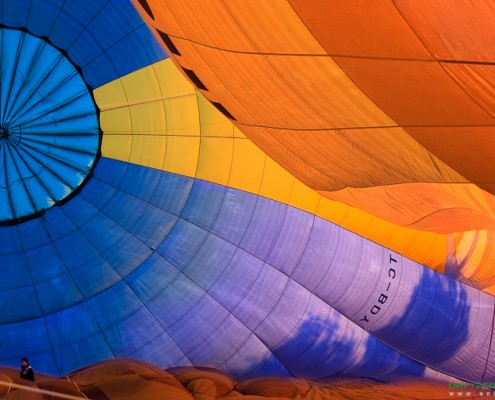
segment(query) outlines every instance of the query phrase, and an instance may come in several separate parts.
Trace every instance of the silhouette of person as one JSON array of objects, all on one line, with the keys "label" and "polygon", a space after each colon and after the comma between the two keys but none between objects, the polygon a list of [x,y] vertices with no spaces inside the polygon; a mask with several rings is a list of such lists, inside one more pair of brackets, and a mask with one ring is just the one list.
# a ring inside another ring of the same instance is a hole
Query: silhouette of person
[{"label": "silhouette of person", "polygon": [[22,358],[21,363],[21,365],[20,378],[32,381],[34,381],[34,371],[30,364],[29,363],[27,358]]}]

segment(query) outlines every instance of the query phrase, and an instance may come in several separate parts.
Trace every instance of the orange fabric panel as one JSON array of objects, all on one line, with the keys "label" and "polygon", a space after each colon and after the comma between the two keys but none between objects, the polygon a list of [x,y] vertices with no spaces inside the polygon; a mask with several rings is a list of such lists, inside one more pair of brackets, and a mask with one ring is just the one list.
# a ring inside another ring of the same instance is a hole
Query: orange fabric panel
[{"label": "orange fabric panel", "polygon": [[[342,71],[338,65],[329,57],[266,56],[268,61],[277,74],[279,79],[284,81],[298,96],[299,103],[289,100],[285,106],[287,113],[286,118],[307,104],[311,106],[314,113],[324,118],[326,123],[319,126],[320,128],[347,127],[394,126],[398,125],[364,95]],[[305,112],[302,120],[293,122],[290,127],[305,130],[314,126],[307,121],[313,116]],[[279,108],[281,108],[281,99],[286,99],[279,93],[267,91],[266,95],[276,99]]]},{"label": "orange fabric panel", "polygon": [[311,174],[310,181],[312,187],[318,190],[337,190],[347,187],[369,187],[421,181],[434,183],[449,182],[468,182],[462,176],[427,152],[401,128],[361,129],[330,131],[297,132],[282,130],[257,129],[252,127],[245,127],[245,131],[251,139],[289,170],[296,165],[301,165],[294,170],[295,176],[304,181],[308,178],[303,172],[318,170],[318,175]]},{"label": "orange fabric panel", "polygon": [[[154,8],[156,3],[157,20],[165,22],[166,28],[162,28],[167,34],[176,35],[180,38],[185,38],[193,42],[198,42],[215,48],[234,49],[249,52],[257,52],[256,48],[232,16],[224,3],[214,0],[189,0],[185,2],[181,0],[169,0],[164,6],[158,2],[152,2]],[[175,29],[169,30],[171,24]],[[226,36],[225,32],[231,33]],[[163,15],[166,20],[162,20]],[[168,23],[173,20],[172,24]]]},{"label": "orange fabric panel", "polygon": [[407,128],[408,133],[430,151],[447,164],[451,166],[458,171],[462,172],[464,177],[475,183],[480,187],[488,191],[492,190],[495,183],[495,140],[495,127],[447,127],[433,128],[430,127],[426,128]]},{"label": "orange fabric panel", "polygon": [[[223,52],[207,47],[195,45],[186,47],[191,53],[189,62],[197,67],[194,71],[209,90],[217,89],[216,98],[226,106],[227,110],[234,115],[238,121],[246,120],[255,125],[265,125],[289,128],[300,126],[302,122],[306,120],[309,128],[320,128],[328,124],[311,105],[305,103],[294,89],[288,85],[284,81],[263,55],[241,54],[230,52]],[[228,101],[233,98],[226,92],[226,88],[236,95],[234,101]],[[211,101],[210,93],[203,92],[208,97]],[[245,109],[249,110],[248,114],[242,111]],[[182,64],[185,57],[180,60]]]},{"label": "orange fabric panel", "polygon": [[360,89],[364,91],[381,109],[400,125],[411,125],[415,126],[428,125],[438,126],[447,125],[482,125],[495,123],[495,119],[474,102],[469,95],[456,84],[437,62],[420,62],[393,60],[363,59],[343,58],[338,57],[336,61],[344,71]]},{"label": "orange fabric panel", "polygon": [[491,0],[462,1],[456,0],[417,0],[413,1],[407,0],[395,0],[395,4],[414,31],[429,50],[437,59],[460,60],[495,62],[495,32],[493,28],[495,19],[495,3]]},{"label": "orange fabric panel", "polygon": [[442,66],[455,82],[460,87],[482,108],[493,117],[495,117],[495,92],[493,88],[495,81],[495,69],[494,65],[476,64],[464,64],[442,63]]},{"label": "orange fabric panel", "polygon": [[[400,14],[391,0],[359,0],[345,1],[341,0],[329,2],[328,0],[288,0],[297,13],[325,50],[331,55],[344,55],[362,57],[429,59],[432,57]],[[413,1],[410,7],[415,7],[417,2]]]},{"label": "orange fabric panel", "polygon": [[196,66],[195,73],[209,90],[203,93],[211,100],[221,102],[238,121],[253,125],[292,129],[319,129],[354,126],[393,126],[397,125],[363,94],[329,57],[264,56],[260,54],[241,54],[230,52],[221,52],[215,49],[188,43],[181,43],[181,48],[189,55],[180,58],[180,65],[187,68],[191,65]]},{"label": "orange fabric panel", "polygon": [[242,29],[255,45],[257,52],[268,54],[316,54],[323,55],[325,52],[318,42],[308,30],[306,26],[300,19],[291,6],[286,0],[257,1],[255,5],[252,1],[240,0],[231,0],[224,2],[233,18],[240,25]]},{"label": "orange fabric panel", "polygon": [[446,233],[479,229],[488,229],[495,230],[495,198],[472,184],[444,184],[440,185],[420,183],[407,184],[388,186],[380,186],[363,189],[355,189],[349,188],[338,191],[320,193],[328,198],[363,209],[383,219],[393,221],[402,226],[441,233]]}]

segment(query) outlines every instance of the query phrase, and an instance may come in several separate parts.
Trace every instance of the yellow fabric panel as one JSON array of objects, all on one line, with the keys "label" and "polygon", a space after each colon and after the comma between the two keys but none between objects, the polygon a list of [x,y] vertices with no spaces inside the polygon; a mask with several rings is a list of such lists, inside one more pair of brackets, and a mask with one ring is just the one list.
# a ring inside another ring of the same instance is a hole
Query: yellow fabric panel
[{"label": "yellow fabric panel", "polygon": [[125,107],[128,105],[128,101],[125,90],[122,84],[122,79],[119,79],[108,83],[94,90],[93,92],[96,103],[100,109],[100,111],[104,111],[110,109],[114,109],[120,107]]},{"label": "yellow fabric panel", "polygon": [[229,186],[252,193],[257,194],[259,193],[263,177],[264,164],[266,156],[252,142],[247,139],[234,140],[234,145],[231,170],[229,182]]},{"label": "yellow fabric panel", "polygon": [[109,109],[100,112],[100,126],[105,135],[103,139],[106,140],[105,136],[115,134],[127,134],[128,132],[132,132],[132,126],[130,109],[127,107],[120,107],[122,108]]},{"label": "yellow fabric panel", "polygon": [[343,221],[341,222],[341,226],[345,226],[348,229],[358,234],[366,237],[366,233],[369,229],[375,218],[375,217],[370,214],[364,213],[360,213],[348,212],[345,216]]},{"label": "yellow fabric panel", "polygon": [[154,68],[142,68],[128,75],[124,76],[121,81],[129,104],[136,104],[152,100],[157,100],[161,98],[160,87],[157,83],[157,77],[153,69]]},{"label": "yellow fabric panel", "polygon": [[184,76],[173,63],[170,59],[153,64],[151,67],[156,75],[160,89],[161,94],[161,98],[169,98],[178,97],[186,95],[189,95],[195,91],[193,86]]},{"label": "yellow fabric panel", "polygon": [[247,138],[243,132],[236,126],[234,126],[234,131],[233,129],[234,135],[234,137],[239,138]]},{"label": "yellow fabric panel", "polygon": [[229,182],[231,164],[232,164],[233,149],[234,143],[232,138],[208,137],[202,137],[201,140],[198,167],[197,169],[196,178],[220,184],[227,186]]},{"label": "yellow fabric panel", "polygon": [[[228,137],[232,138],[234,135],[234,125],[213,106],[201,93],[197,92],[197,99],[200,115],[201,137]],[[240,131],[236,128],[239,133]],[[239,136],[242,137],[246,136]]]},{"label": "yellow fabric panel", "polygon": [[119,160],[125,161],[129,160],[132,144],[132,136],[126,135],[104,135],[104,139],[102,142],[101,152],[103,157],[106,157]]},{"label": "yellow fabric panel", "polygon": [[190,177],[195,177],[197,167],[200,144],[200,137],[174,136],[169,136],[167,139],[167,146],[164,161],[163,159],[162,169],[166,171]]},{"label": "yellow fabric panel", "polygon": [[305,185],[301,182],[294,178],[294,182],[292,190],[288,204],[292,206],[300,209],[305,210],[315,215],[317,212],[321,197],[317,192]]},{"label": "yellow fabric panel", "polygon": [[405,249],[402,254],[414,260],[419,259],[428,260],[428,262],[424,264],[443,273],[445,269],[446,254],[447,248],[447,238],[445,235],[441,235],[431,232],[412,230],[415,233],[407,243],[407,235],[404,235],[405,230],[397,226],[393,229],[393,233],[387,243],[391,243],[397,249],[401,248]]},{"label": "yellow fabric panel", "polygon": [[167,142],[167,136],[152,135],[132,135],[132,147],[129,162],[157,169],[161,169],[163,164]]},{"label": "yellow fabric panel", "polygon": [[166,130],[166,120],[164,107],[161,101],[157,101],[153,102],[147,102],[143,104],[132,105],[129,109],[131,113],[132,127],[133,136],[140,135],[163,135]]},{"label": "yellow fabric panel", "polygon": [[167,122],[167,135],[193,136],[200,136],[200,119],[196,95],[193,92],[192,94],[184,96],[167,99],[163,101],[165,109]]},{"label": "yellow fabric panel", "polygon": [[316,215],[322,218],[333,222],[341,226],[347,215],[352,209],[348,206],[342,203],[333,201],[325,197],[321,196],[316,213]]},{"label": "yellow fabric panel", "polygon": [[276,200],[288,205],[295,179],[283,169],[280,165],[276,163],[269,157],[265,157],[263,176],[261,187],[259,193],[259,195]]}]

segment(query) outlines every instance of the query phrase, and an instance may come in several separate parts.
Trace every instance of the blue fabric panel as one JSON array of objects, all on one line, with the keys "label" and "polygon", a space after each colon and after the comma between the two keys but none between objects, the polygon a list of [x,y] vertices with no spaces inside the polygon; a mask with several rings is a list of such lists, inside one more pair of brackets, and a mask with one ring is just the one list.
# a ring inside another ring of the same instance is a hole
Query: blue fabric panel
[{"label": "blue fabric panel", "polygon": [[7,226],[0,226],[0,254],[8,254],[22,252],[23,248],[20,236],[16,228],[11,227]]},{"label": "blue fabric panel", "polygon": [[220,303],[230,311],[234,310],[247,295],[258,278],[263,268],[264,262],[240,249],[237,250],[229,264],[225,270],[209,290],[209,293]]},{"label": "blue fabric panel", "polygon": [[[110,327],[103,330],[104,335],[106,336],[113,353],[117,357],[124,357],[129,355],[138,350],[144,343],[148,343],[159,336],[163,329],[152,315],[145,307],[141,307],[137,311]],[[132,335],[128,334],[132,331]]]},{"label": "blue fabric panel", "polygon": [[34,283],[38,283],[55,278],[67,272],[67,268],[63,263],[57,250],[53,243],[50,243],[45,245],[28,250],[24,253]]},{"label": "blue fabric panel", "polygon": [[[95,167],[93,172],[94,176],[97,180],[101,181],[109,185],[117,187],[119,186],[124,176],[127,169],[131,164],[107,158],[101,157]],[[87,190],[85,187],[85,191]]]},{"label": "blue fabric panel", "polygon": [[288,283],[288,278],[284,275],[265,264],[257,279],[246,296],[232,312],[235,316],[247,326],[250,330],[255,331],[256,329],[272,311],[282,295]]},{"label": "blue fabric panel", "polygon": [[113,246],[102,253],[102,254],[105,259],[114,269],[119,275],[124,277],[133,271],[149,258],[152,252],[150,248],[131,234],[126,234],[116,242]]},{"label": "blue fabric panel", "polygon": [[0,324],[0,342],[3,344],[0,347],[0,358],[16,358],[16,366],[21,358],[26,354],[36,354],[51,351],[50,346],[45,325],[43,319],[32,319],[6,325]]},{"label": "blue fabric panel", "polygon": [[26,26],[28,20],[30,7],[31,7],[31,0],[5,0],[2,5],[2,24],[13,27],[22,27]]},{"label": "blue fabric panel", "polygon": [[177,277],[160,292],[154,297],[148,301],[147,305],[150,310],[164,327],[167,330],[178,321],[196,305],[205,294],[203,290],[182,274],[178,274]]},{"label": "blue fabric panel", "polygon": [[[211,230],[212,232],[236,245],[238,245],[246,233],[247,227],[251,220],[257,201],[257,197],[243,191],[228,188],[224,196],[224,201],[213,226]],[[244,206],[239,207],[240,203]]]},{"label": "blue fabric panel", "polygon": [[157,250],[160,255],[176,267],[182,270],[189,262],[199,249],[206,238],[207,232],[193,224],[192,224],[181,219],[177,221],[174,227]]},{"label": "blue fabric panel", "polygon": [[156,253],[154,253],[144,261],[138,268],[125,279],[128,284],[143,303],[147,303],[154,297],[158,295],[176,278],[179,273],[179,271],[168,262]]},{"label": "blue fabric panel", "polygon": [[[229,315],[228,311],[208,295],[204,294],[197,302],[194,306],[172,325],[168,329],[169,333],[179,345],[185,354],[189,354],[199,346],[205,342],[208,337],[212,336],[215,332],[223,323]],[[194,335],[189,334],[194,331]]]},{"label": "blue fabric panel", "polygon": [[84,298],[69,274],[65,274],[37,284],[36,289],[40,304],[44,314],[47,315],[66,309],[80,303]]},{"label": "blue fabric panel", "polygon": [[[90,61],[87,65],[87,76],[90,72],[95,71],[94,76],[91,80],[93,87],[98,86],[106,82],[108,78],[100,72],[106,70],[105,64],[110,62],[117,76],[124,76],[136,70],[136,66],[142,66],[144,60],[145,66],[159,59],[164,59],[166,55],[161,52],[160,54],[148,54],[141,39],[143,34],[140,35],[135,32],[126,32],[125,40],[113,42],[111,47],[107,47],[104,54]],[[149,29],[144,26],[140,29],[145,32]],[[155,51],[160,50],[155,47]]]},{"label": "blue fabric panel", "polygon": [[121,238],[126,234],[125,229],[119,225],[113,220],[102,213],[98,213],[90,220],[80,228],[80,231],[99,253],[100,253],[110,248]]},{"label": "blue fabric panel", "polygon": [[[31,10],[27,22],[27,29],[33,34],[39,37],[48,37],[52,30],[54,22],[56,19],[65,0],[51,0],[49,1],[44,1],[42,7],[38,6]],[[32,4],[37,2],[30,1],[31,5]]]},{"label": "blue fabric panel", "polygon": [[151,205],[147,207],[140,216],[139,220],[130,228],[130,232],[134,234],[139,239],[153,250],[157,249],[162,242],[167,236],[178,220],[175,216],[169,213]]},{"label": "blue fabric panel", "polygon": [[275,267],[280,271],[290,275],[293,272],[302,256],[307,245],[312,228],[314,216],[296,209],[288,208],[281,230],[274,247],[267,259],[268,263]]},{"label": "blue fabric panel", "polygon": [[106,289],[119,282],[122,277],[116,273],[116,271],[101,257],[97,257],[85,264],[71,271],[71,275],[75,283],[83,295],[86,299]]},{"label": "blue fabric panel", "polygon": [[79,267],[99,257],[99,254],[93,245],[88,240],[82,232],[77,230],[61,238],[54,242],[61,257],[64,264],[71,270]]},{"label": "blue fabric panel", "polygon": [[133,164],[129,164],[125,171],[123,178],[119,186],[120,189],[142,200],[149,202],[155,191],[161,175],[162,175],[160,171],[154,169],[141,167]]},{"label": "blue fabric panel", "polygon": [[[146,50],[146,57],[150,60],[149,64],[153,64],[152,63],[168,57],[167,51],[164,51],[163,46],[160,41],[158,41],[151,30],[144,25],[138,27],[134,32],[136,35],[137,40],[141,43],[143,50]],[[143,60],[146,58],[143,54]]]},{"label": "blue fabric panel", "polygon": [[61,206],[67,216],[68,215],[75,225],[81,226],[88,222],[92,218],[99,212],[99,209],[87,201],[83,196],[77,196],[70,200],[72,201],[66,203]]},{"label": "blue fabric panel", "polygon": [[62,238],[74,232],[77,228],[75,224],[60,207],[53,207],[46,211],[44,219],[42,218],[45,229],[48,235],[51,240],[55,241],[60,238]]},{"label": "blue fabric panel", "polygon": [[99,209],[103,209],[117,191],[116,188],[96,179],[91,179],[85,186],[82,195],[87,201],[95,206]]},{"label": "blue fabric panel", "polygon": [[179,175],[168,173],[162,173],[150,202],[154,205],[163,209],[177,216],[181,214],[192,188],[194,181],[192,178],[184,177]]},{"label": "blue fabric panel", "polygon": [[340,235],[339,242],[336,252],[332,260],[332,264],[328,267],[327,273],[316,287],[313,292],[321,298],[327,301],[333,300],[338,302],[347,292],[355,278],[355,270],[349,270],[349,273],[340,275],[338,280],[328,278],[333,275],[331,270],[342,269],[350,265],[359,265],[361,257],[361,243],[355,243],[351,238]]},{"label": "blue fabric panel", "polygon": [[0,263],[2,270],[2,279],[0,279],[0,290],[20,288],[24,286],[28,286],[32,284],[31,278],[24,253],[13,253],[7,254],[0,255]]},{"label": "blue fabric panel", "polygon": [[73,371],[75,365],[87,366],[106,359],[114,358],[114,355],[111,351],[105,338],[101,332],[100,332],[92,336],[88,336],[81,340],[65,346],[58,348],[55,347],[53,350],[60,375],[65,375]]},{"label": "blue fabric panel", "polygon": [[113,195],[106,205],[102,210],[107,215],[114,220],[119,222],[124,228],[129,229],[140,219],[147,205],[147,203],[132,195],[122,191],[119,191]]},{"label": "blue fabric panel", "polygon": [[[153,364],[158,365],[165,365],[176,366],[185,365],[178,362],[186,357],[183,352],[168,334],[165,332],[155,339],[146,344],[141,348],[129,354],[129,358],[141,360],[148,362],[153,359]],[[189,361],[186,365],[190,365]]]},{"label": "blue fabric panel", "polygon": [[[80,341],[99,333],[101,329],[97,324],[87,304],[81,304],[67,308],[59,312],[45,316],[46,328],[49,334],[50,342],[54,348],[60,348]],[[73,328],[77,325],[77,329]]]},{"label": "blue fabric panel", "polygon": [[313,292],[316,287],[322,282],[330,267],[338,247],[339,241],[340,228],[333,224],[327,223],[317,217],[314,222],[310,236],[304,252],[298,263],[296,268],[292,275],[295,280],[299,282],[309,290]]},{"label": "blue fabric panel", "polygon": [[[229,314],[216,331],[212,334],[202,343],[192,351],[188,352],[190,360],[196,365],[210,365],[214,367],[219,368],[235,355],[253,333],[242,324],[233,315]],[[231,340],[234,336],[234,341]]]},{"label": "blue fabric panel", "polygon": [[[336,353],[340,345],[331,341],[331,335],[345,329],[345,325],[349,322],[334,310],[315,296],[311,295],[309,301],[306,305],[303,316],[289,334],[274,348],[274,352],[281,360],[286,367],[295,375],[308,378],[311,376],[323,377],[331,374],[331,372],[326,364],[332,353]],[[345,363],[345,359],[343,356],[340,362]],[[347,353],[352,354],[351,350]],[[314,365],[318,365],[317,369]]]},{"label": "blue fabric panel", "polygon": [[135,313],[143,304],[124,281],[121,281],[88,301],[88,303],[100,328],[104,329],[113,325]]},{"label": "blue fabric panel", "polygon": [[[421,353],[428,363],[441,362],[448,358],[459,347],[464,343],[468,334],[468,325],[477,326],[472,321],[468,324],[470,309],[468,299],[469,294],[453,280],[448,279],[432,270],[424,268],[418,278],[422,284],[417,286],[413,292],[414,298],[408,305],[406,309],[406,314],[391,323],[397,333],[395,337],[389,332],[381,336],[391,343],[403,346],[407,344],[414,353]],[[438,333],[444,330],[449,333],[447,338]],[[486,311],[485,318],[493,315],[492,310]],[[448,314],[444,311],[448,309]]]},{"label": "blue fabric panel", "polygon": [[255,335],[251,334],[238,351],[226,362],[221,366],[228,371],[236,378],[249,379],[253,378],[271,376],[289,377],[293,376],[289,372]]},{"label": "blue fabric panel", "polygon": [[225,187],[197,180],[194,184],[186,204],[180,217],[206,230],[210,229],[217,216],[223,201],[225,191]]},{"label": "blue fabric panel", "polygon": [[33,319],[42,315],[34,286],[26,286],[22,287],[19,287],[15,289],[8,289],[0,291],[0,323],[3,324]]},{"label": "blue fabric panel", "polygon": [[[301,322],[307,309],[311,295],[307,290],[292,281],[289,281],[283,293],[268,315],[264,319],[254,332],[269,348],[276,348],[287,338],[291,336],[291,334]],[[290,359],[290,354],[285,353]]]},{"label": "blue fabric panel", "polygon": [[261,259],[265,260],[275,244],[277,237],[282,227],[286,212],[286,206],[280,203],[260,197],[259,197],[252,217],[250,223],[240,244],[242,248]]},{"label": "blue fabric panel", "polygon": [[[193,280],[197,284],[205,290],[208,290],[220,277],[232,259],[236,250],[235,246],[209,233],[203,244],[192,260],[188,264],[184,269],[183,273]],[[208,264],[208,268],[204,267]]]}]

